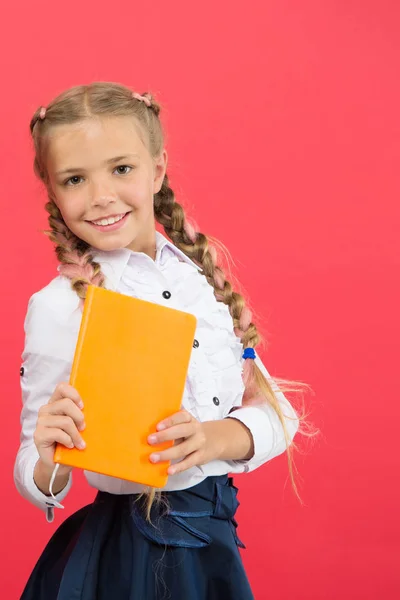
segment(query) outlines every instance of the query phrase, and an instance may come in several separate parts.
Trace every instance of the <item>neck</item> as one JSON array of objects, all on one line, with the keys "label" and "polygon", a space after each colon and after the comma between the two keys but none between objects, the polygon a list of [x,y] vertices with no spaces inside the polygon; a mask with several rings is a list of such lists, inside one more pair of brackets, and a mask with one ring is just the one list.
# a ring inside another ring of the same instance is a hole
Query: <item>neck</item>
[{"label": "neck", "polygon": [[153,260],[155,260],[157,251],[155,229],[147,238],[142,240],[136,237],[127,247],[129,249],[135,252],[140,252],[146,254]]}]

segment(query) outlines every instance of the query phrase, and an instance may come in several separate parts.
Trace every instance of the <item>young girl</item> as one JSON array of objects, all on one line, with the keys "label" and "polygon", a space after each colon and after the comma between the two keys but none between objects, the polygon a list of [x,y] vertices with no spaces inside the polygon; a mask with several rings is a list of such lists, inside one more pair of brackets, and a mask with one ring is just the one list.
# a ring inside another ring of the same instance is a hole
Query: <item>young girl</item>
[{"label": "young girl", "polygon": [[[31,575],[22,595],[22,600],[136,600],[168,598],[174,600],[253,599],[237,547],[242,545],[236,534],[236,490],[227,474],[249,472],[288,449],[290,473],[295,490],[291,460],[292,442],[301,420],[253,351],[260,338],[242,296],[233,291],[217,261],[216,248],[187,222],[182,206],[176,202],[166,173],[167,157],[159,115],[160,107],[148,93],[140,95],[119,84],[96,83],[72,88],[35,113],[30,125],[35,149],[34,170],[48,191],[49,237],[55,244],[60,274],[30,299],[25,324],[26,336],[21,377],[23,399],[21,444],[15,463],[15,483],[20,493],[53,520],[55,507],[66,497],[72,485],[72,469],[61,465],[49,486],[54,467],[53,456],[56,442],[83,450],[84,400],[68,383],[87,286],[92,284],[195,314],[198,321],[181,410],[159,424],[149,439],[149,461],[171,461],[168,483],[159,495],[138,484],[85,471],[86,478],[98,491],[95,501],[66,519],[50,540]],[[151,445],[171,439],[175,445],[160,453],[151,453]],[[156,222],[163,226],[168,238],[156,230]]]}]

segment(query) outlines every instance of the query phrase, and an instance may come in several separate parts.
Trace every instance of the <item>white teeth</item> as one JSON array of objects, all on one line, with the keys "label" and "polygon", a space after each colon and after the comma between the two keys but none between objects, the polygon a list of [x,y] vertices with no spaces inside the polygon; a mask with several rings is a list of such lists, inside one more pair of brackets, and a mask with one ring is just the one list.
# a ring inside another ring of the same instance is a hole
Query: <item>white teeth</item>
[{"label": "white teeth", "polygon": [[121,220],[125,215],[123,214],[116,217],[106,219],[102,219],[98,221],[93,221],[94,224],[99,225],[105,226],[106,225],[110,225],[115,223]]}]

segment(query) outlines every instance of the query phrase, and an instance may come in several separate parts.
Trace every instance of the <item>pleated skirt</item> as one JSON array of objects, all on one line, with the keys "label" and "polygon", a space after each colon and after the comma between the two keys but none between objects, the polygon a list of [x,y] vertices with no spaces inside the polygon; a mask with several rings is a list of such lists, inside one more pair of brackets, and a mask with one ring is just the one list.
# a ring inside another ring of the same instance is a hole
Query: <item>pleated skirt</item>
[{"label": "pleated skirt", "polygon": [[152,506],[150,523],[145,516],[145,500],[135,495],[114,495],[99,491],[94,502],[84,507],[65,520],[51,538],[39,559],[19,600],[255,600],[244,570],[238,547],[244,547],[237,535],[237,524],[234,517],[238,506],[237,491],[231,478],[223,476],[208,478],[194,487],[181,491],[163,493],[161,502]]}]

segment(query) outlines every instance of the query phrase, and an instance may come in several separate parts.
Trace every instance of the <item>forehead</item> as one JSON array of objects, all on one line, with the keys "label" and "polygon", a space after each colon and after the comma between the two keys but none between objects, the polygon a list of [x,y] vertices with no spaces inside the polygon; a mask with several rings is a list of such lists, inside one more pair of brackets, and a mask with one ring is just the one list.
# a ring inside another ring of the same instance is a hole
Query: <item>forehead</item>
[{"label": "forehead", "polygon": [[135,153],[145,156],[148,152],[143,140],[139,126],[132,117],[109,117],[105,118],[89,118],[73,124],[57,125],[48,134],[47,152],[48,166],[55,169],[66,166],[70,162],[75,164],[87,162],[88,155],[95,160],[98,158],[102,160],[107,157]]}]

